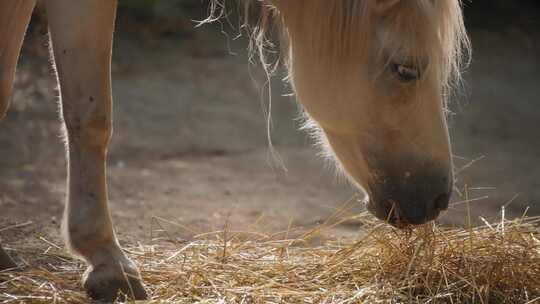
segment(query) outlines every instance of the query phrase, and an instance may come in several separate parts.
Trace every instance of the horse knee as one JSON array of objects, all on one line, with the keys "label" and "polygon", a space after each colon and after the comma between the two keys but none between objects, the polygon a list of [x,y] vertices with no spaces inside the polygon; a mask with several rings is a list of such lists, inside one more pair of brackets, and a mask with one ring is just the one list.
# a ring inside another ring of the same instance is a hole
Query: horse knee
[{"label": "horse knee", "polygon": [[[6,115],[8,107],[8,103],[1,99],[0,100],[0,120],[4,118]],[[2,98],[1,96],[0,98]]]},{"label": "horse knee", "polygon": [[78,110],[76,114],[69,111],[64,111],[64,120],[69,140],[72,143],[77,144],[85,148],[106,149],[112,136],[112,120],[109,111],[100,111],[94,110],[87,114],[78,112],[81,110]]},{"label": "horse knee", "polygon": [[0,119],[2,119],[6,114],[9,106],[9,102],[11,94],[11,83],[6,85],[3,80],[1,84],[0,82]]},{"label": "horse knee", "polygon": [[106,148],[112,136],[112,122],[109,116],[104,114],[95,117],[89,121],[87,123],[83,129],[83,135],[86,139],[86,143],[91,146],[102,148]]}]

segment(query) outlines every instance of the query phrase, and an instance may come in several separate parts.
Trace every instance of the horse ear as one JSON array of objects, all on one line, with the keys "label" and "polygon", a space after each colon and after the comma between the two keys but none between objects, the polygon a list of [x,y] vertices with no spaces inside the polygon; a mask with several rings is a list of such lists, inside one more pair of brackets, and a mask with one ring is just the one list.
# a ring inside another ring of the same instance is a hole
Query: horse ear
[{"label": "horse ear", "polygon": [[386,11],[390,9],[402,0],[374,0],[374,9],[377,13],[381,14],[386,12]]}]

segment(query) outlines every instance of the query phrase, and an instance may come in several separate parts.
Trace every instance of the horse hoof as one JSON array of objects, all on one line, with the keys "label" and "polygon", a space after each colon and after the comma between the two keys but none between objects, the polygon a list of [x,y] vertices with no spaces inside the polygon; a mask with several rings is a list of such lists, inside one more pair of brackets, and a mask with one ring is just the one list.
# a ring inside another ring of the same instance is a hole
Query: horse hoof
[{"label": "horse hoof", "polygon": [[17,267],[17,265],[2,248],[0,245],[0,270],[3,270]]},{"label": "horse hoof", "polygon": [[139,300],[144,300],[148,298],[146,291],[142,283],[138,270],[133,266],[114,266],[107,264],[90,266],[83,277],[83,286],[89,297],[95,300],[110,303],[119,300],[123,303],[126,299]]}]

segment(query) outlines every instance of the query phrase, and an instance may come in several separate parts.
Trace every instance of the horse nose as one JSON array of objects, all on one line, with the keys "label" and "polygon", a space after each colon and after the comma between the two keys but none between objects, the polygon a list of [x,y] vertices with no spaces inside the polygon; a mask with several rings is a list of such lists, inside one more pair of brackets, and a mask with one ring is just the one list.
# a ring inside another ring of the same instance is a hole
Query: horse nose
[{"label": "horse nose", "polygon": [[380,182],[372,184],[370,188],[371,192],[370,201],[367,208],[376,216],[381,219],[387,221],[394,226],[419,225],[435,219],[439,216],[440,212],[447,209],[451,195],[452,183],[452,177],[451,173],[442,173],[439,170],[426,174],[411,175],[407,178],[398,178],[399,175],[395,175]]},{"label": "horse nose", "polygon": [[395,207],[395,214],[387,214],[392,217],[389,223],[396,225],[419,225],[434,220],[439,216],[440,212],[447,209],[450,197],[450,193],[444,192],[433,198],[429,198],[427,194],[425,200],[420,199],[416,200],[408,201],[403,200],[399,201]]}]

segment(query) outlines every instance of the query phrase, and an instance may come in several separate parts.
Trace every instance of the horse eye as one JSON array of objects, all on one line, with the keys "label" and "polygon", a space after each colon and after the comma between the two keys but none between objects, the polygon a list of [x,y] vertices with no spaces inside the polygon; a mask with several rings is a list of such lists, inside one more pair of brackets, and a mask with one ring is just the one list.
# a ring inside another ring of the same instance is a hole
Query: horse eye
[{"label": "horse eye", "polygon": [[418,68],[414,66],[402,64],[392,63],[390,66],[391,72],[398,77],[398,79],[402,82],[409,82],[413,81],[418,80],[420,76],[420,72]]}]

